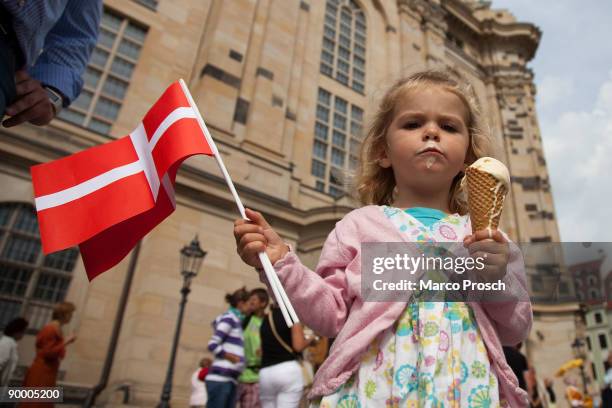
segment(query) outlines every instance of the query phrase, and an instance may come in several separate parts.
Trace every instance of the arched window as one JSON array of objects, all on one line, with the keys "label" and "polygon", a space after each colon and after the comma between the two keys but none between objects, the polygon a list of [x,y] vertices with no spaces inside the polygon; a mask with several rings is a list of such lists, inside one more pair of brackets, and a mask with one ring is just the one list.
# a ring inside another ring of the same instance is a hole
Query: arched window
[{"label": "arched window", "polygon": [[355,0],[327,0],[324,25],[324,33],[320,67],[320,72],[330,77],[360,93],[364,94],[365,86],[366,29],[365,15]]},{"label": "arched window", "polygon": [[39,329],[50,320],[52,305],[64,299],[71,279],[71,274],[78,256],[78,249],[72,248],[46,256],[42,253],[36,214],[32,205],[23,203],[0,203],[0,327],[4,327],[8,321],[19,316],[25,316],[30,322],[30,329]]}]

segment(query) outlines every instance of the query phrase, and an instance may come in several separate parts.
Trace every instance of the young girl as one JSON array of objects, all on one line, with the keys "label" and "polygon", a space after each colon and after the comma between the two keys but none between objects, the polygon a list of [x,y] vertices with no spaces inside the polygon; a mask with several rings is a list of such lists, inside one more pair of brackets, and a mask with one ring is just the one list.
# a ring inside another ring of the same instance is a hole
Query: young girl
[{"label": "young girl", "polygon": [[362,161],[357,178],[357,192],[364,207],[351,212],[338,222],[325,242],[316,272],[307,269],[259,213],[249,210],[246,215],[253,221],[236,220],[234,230],[239,254],[247,264],[260,268],[257,252],[266,251],[301,320],[319,334],[336,338],[328,358],[318,371],[309,397],[319,406],[390,407],[522,407],[527,405],[526,394],[518,386],[517,380],[504,358],[501,344],[517,344],[526,337],[531,325],[531,307],[528,302],[510,301],[489,303],[433,302],[365,302],[361,292],[361,242],[462,242],[471,254],[486,255],[481,278],[493,281],[499,279],[511,286],[518,299],[527,299],[523,264],[520,252],[500,231],[472,231],[460,184],[464,169],[480,157],[490,155],[488,138],[483,130],[472,89],[444,72],[427,70],[396,82],[385,95],[362,146]]}]

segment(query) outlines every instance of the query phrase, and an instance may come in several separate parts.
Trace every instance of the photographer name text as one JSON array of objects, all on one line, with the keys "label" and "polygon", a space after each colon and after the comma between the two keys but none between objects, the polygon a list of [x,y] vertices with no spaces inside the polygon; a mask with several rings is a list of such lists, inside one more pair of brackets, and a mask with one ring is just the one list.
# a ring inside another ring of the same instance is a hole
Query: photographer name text
[{"label": "photographer name text", "polygon": [[417,290],[426,291],[456,291],[460,290],[485,291],[506,291],[506,284],[501,280],[490,282],[476,282],[465,280],[461,282],[438,282],[430,280],[421,280],[417,282],[406,280],[402,280],[394,282],[387,282],[380,279],[373,281],[373,288],[377,291],[404,291],[408,290],[413,291]]}]

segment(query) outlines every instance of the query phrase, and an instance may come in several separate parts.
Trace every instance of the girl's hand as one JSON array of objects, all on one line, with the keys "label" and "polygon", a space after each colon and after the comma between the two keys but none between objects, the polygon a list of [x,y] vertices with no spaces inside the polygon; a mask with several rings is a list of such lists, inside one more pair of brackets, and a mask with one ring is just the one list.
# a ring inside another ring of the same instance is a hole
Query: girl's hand
[{"label": "girl's hand", "polygon": [[474,234],[466,236],[463,241],[470,254],[474,258],[482,257],[485,268],[476,272],[486,281],[490,282],[502,279],[505,275],[509,257],[509,249],[508,242],[504,237],[499,230],[493,230],[491,233],[487,230],[480,230]]},{"label": "girl's hand", "polygon": [[234,223],[234,234],[237,245],[237,251],[242,260],[247,264],[260,269],[262,266],[258,256],[259,252],[265,251],[273,264],[284,256],[289,250],[288,246],[284,243],[280,236],[276,233],[260,213],[246,208],[246,215],[252,221],[248,221],[241,219],[237,219]]}]

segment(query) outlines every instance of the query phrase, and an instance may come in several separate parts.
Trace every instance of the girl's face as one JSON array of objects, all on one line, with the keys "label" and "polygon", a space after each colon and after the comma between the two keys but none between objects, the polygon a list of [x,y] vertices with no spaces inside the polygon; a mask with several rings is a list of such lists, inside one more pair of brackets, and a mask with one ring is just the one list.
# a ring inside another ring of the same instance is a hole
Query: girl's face
[{"label": "girl's face", "polygon": [[250,308],[252,312],[258,312],[267,306],[266,302],[262,301],[257,295],[252,295],[249,299]]},{"label": "girl's face", "polygon": [[415,187],[430,189],[435,188],[449,188],[453,178],[463,169],[469,143],[469,135],[467,127],[468,109],[458,96],[438,86],[427,86],[409,91],[396,107],[393,119],[386,136],[386,148],[379,165],[386,168],[392,167],[398,188]]}]

